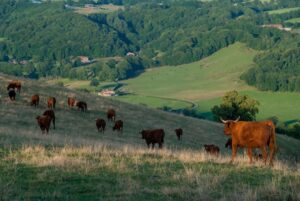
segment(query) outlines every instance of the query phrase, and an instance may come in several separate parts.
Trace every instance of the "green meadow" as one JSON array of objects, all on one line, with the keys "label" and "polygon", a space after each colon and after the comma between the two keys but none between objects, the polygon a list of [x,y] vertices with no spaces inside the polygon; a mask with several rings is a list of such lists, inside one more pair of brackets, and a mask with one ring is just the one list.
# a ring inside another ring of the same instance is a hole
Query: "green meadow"
[{"label": "green meadow", "polygon": [[290,19],[284,22],[293,23],[297,23],[295,24],[300,23],[300,18],[294,18]]},{"label": "green meadow", "polygon": [[[209,110],[215,105],[220,103],[222,95],[226,92],[232,90],[237,90],[244,94],[256,99],[260,102],[258,120],[276,116],[283,122],[298,119],[300,112],[299,93],[279,92],[263,92],[249,86],[240,79],[240,75],[253,65],[253,59],[258,52],[248,48],[243,43],[236,43],[220,50],[211,56],[199,61],[193,63],[176,66],[167,66],[159,68],[152,68],[135,78],[119,82],[124,86],[120,89],[128,92],[128,95],[113,97],[114,99],[134,104],[145,105],[154,108],[160,108],[167,106],[175,109],[195,107],[207,118],[212,120],[212,115]],[[89,86],[89,81],[79,81],[66,79],[50,80],[49,83],[63,82],[68,88],[87,89],[93,92],[112,85],[117,84],[112,82],[103,82],[97,87],[93,87]]]},{"label": "green meadow", "polygon": [[281,14],[288,13],[294,11],[296,11],[300,9],[300,7],[295,7],[291,8],[287,8],[274,10],[273,10],[266,12],[271,15],[277,14]]}]

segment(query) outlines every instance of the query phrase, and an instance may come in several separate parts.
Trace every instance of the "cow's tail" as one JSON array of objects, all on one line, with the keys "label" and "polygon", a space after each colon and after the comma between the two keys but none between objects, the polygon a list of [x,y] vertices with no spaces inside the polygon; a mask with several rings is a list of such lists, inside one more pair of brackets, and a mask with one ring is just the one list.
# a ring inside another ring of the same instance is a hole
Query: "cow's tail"
[{"label": "cow's tail", "polygon": [[268,144],[270,151],[270,165],[274,164],[273,163],[273,159],[277,150],[276,142],[275,131],[276,133],[275,128],[274,124],[273,124],[271,125],[270,126],[271,133],[270,138],[268,142]]}]

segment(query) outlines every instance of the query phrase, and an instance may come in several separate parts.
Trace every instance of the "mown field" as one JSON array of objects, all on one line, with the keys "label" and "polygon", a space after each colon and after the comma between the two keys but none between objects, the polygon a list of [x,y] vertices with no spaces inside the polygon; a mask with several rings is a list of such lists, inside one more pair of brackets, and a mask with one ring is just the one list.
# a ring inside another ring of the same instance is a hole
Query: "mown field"
[{"label": "mown field", "polygon": [[294,11],[296,11],[300,9],[300,7],[295,7],[291,8],[287,8],[274,10],[273,10],[266,12],[271,15],[277,14],[281,14],[288,13]]},{"label": "mown field", "polygon": [[291,19],[290,19],[284,22],[292,23],[296,23],[294,24],[300,23],[300,18],[293,18]]},{"label": "mown field", "polygon": [[[265,166],[259,162],[249,166],[247,159],[240,156],[234,164],[230,164],[229,151],[224,149],[224,144],[227,139],[222,132],[223,128],[221,124],[180,116],[141,106],[136,106],[111,99],[98,97],[88,93],[62,88],[56,85],[49,85],[42,81],[36,82],[23,80],[22,94],[17,96],[16,102],[10,102],[7,97],[5,88],[6,84],[11,78],[4,75],[0,75],[0,184],[0,200],[148,200],[300,200],[300,195],[298,190],[300,186],[299,157],[300,141],[284,136],[277,136],[279,150],[274,167]],[[43,112],[46,108],[46,100],[48,96],[56,96],[58,104],[55,110],[57,121],[55,130],[51,129],[49,135],[42,135],[35,121],[35,117]],[[110,122],[105,133],[101,134],[96,131],[94,119],[98,117],[104,117],[106,109],[112,107],[117,110],[117,119],[124,119],[124,130],[123,134],[112,133]],[[154,128],[164,128],[166,132],[165,146],[163,150],[148,150],[138,133],[139,129]],[[69,94],[88,103],[88,111],[84,113],[66,107],[66,98]],[[204,143],[212,143],[218,145],[221,149],[221,157],[210,157],[201,150]],[[31,95],[37,93],[41,95],[41,102],[38,108],[30,107],[28,101]],[[184,131],[183,141],[178,142],[173,131],[175,127],[182,127]]]},{"label": "mown field", "polygon": [[124,8],[124,6],[120,6],[111,4],[106,4],[104,5],[92,7],[77,7],[74,9],[76,13],[85,15],[96,14],[103,13],[105,14],[118,11],[119,10],[123,10]]}]

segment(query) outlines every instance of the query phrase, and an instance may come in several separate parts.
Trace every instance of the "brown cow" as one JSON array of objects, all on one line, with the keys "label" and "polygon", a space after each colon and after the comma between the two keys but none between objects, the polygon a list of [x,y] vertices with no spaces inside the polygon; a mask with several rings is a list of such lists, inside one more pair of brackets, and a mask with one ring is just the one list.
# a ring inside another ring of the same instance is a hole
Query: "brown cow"
[{"label": "brown cow", "polygon": [[75,98],[70,97],[69,96],[67,101],[68,103],[68,107],[70,108],[74,107],[76,102]]},{"label": "brown cow", "polygon": [[106,123],[104,119],[97,119],[95,120],[96,122],[96,126],[98,130],[99,133],[100,131],[100,130],[104,133],[106,125]]},{"label": "brown cow", "polygon": [[32,96],[31,99],[31,106],[33,106],[33,104],[36,108],[39,104],[39,96],[40,95],[36,94]]},{"label": "brown cow", "polygon": [[266,149],[269,144],[270,152],[270,165],[274,164],[273,163],[273,159],[275,152],[276,148],[275,135],[275,130],[270,122],[271,121],[257,122],[253,122],[239,121],[239,117],[237,120],[232,120],[224,121],[222,118],[221,120],[224,124],[224,131],[225,135],[231,135],[232,139],[232,162],[234,161],[237,151],[237,147],[246,147],[249,159],[252,164],[252,148],[260,148],[265,162],[266,164],[267,157],[267,153]]},{"label": "brown cow", "polygon": [[17,90],[20,94],[21,88],[21,82],[17,80],[14,80],[12,81],[8,84],[7,89],[8,90],[12,88],[13,89],[17,89]]},{"label": "brown cow", "polygon": [[219,147],[215,145],[211,144],[205,144],[204,147],[206,152],[213,155],[218,156],[220,151]]},{"label": "brown cow", "polygon": [[50,108],[55,109],[56,99],[55,97],[49,97],[47,101],[47,105],[49,109]]},{"label": "brown cow", "polygon": [[51,118],[53,125],[54,130],[55,128],[55,115],[54,111],[50,109],[51,110],[46,110],[43,114],[43,115],[48,116]]},{"label": "brown cow", "polygon": [[180,128],[178,128],[174,130],[179,141],[180,139],[181,141],[181,137],[183,134],[183,130]]},{"label": "brown cow", "polygon": [[87,103],[82,101],[78,101],[77,103],[76,101],[76,105],[79,111],[79,108],[82,112],[87,111]]},{"label": "brown cow", "polygon": [[115,121],[116,115],[116,111],[113,109],[109,109],[107,112],[107,117],[108,121]]},{"label": "brown cow", "polygon": [[117,120],[115,123],[114,128],[113,126],[113,131],[115,131],[115,130],[123,132],[123,121],[121,120]]},{"label": "brown cow", "polygon": [[9,97],[11,101],[14,101],[16,96],[16,93],[14,89],[12,88],[10,88],[8,94]]},{"label": "brown cow", "polygon": [[43,134],[44,134],[45,129],[47,134],[48,134],[51,122],[51,117],[44,115],[42,116],[38,116],[36,117],[38,125],[39,125],[41,129]]},{"label": "brown cow", "polygon": [[139,133],[142,135],[142,139],[146,139],[145,140],[147,144],[148,148],[150,148],[150,144],[152,144],[152,150],[154,147],[156,142],[157,143],[159,144],[159,148],[162,148],[163,146],[165,133],[163,129],[155,129],[153,130],[143,130]]}]

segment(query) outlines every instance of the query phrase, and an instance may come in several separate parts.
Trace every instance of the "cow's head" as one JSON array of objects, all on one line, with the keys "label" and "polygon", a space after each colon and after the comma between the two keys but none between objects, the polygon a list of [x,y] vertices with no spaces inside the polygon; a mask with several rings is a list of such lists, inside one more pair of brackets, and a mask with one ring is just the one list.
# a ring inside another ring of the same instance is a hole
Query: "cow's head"
[{"label": "cow's head", "polygon": [[223,124],[224,122],[224,134],[227,135],[231,135],[232,131],[233,128],[235,124],[239,121],[240,117],[239,117],[235,120],[223,120],[221,117],[220,119]]},{"label": "cow's head", "polygon": [[146,132],[147,131],[143,130],[139,132],[141,133],[140,134],[142,135],[142,139],[145,139],[146,133]]}]

